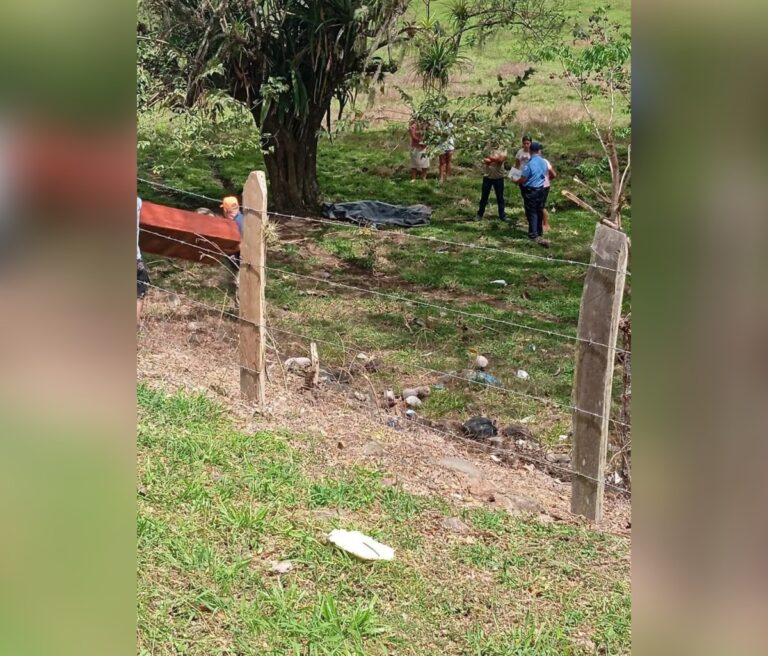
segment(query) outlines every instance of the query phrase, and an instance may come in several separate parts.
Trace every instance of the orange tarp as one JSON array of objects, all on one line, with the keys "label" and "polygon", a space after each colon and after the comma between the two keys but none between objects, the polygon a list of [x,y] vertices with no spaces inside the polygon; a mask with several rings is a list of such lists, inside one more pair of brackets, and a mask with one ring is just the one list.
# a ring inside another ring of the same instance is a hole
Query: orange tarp
[{"label": "orange tarp", "polygon": [[240,248],[240,235],[235,222],[227,219],[169,207],[144,201],[142,205],[140,217],[140,247],[142,252],[198,262],[216,263],[212,251],[218,254],[220,250],[229,255],[238,252]]}]

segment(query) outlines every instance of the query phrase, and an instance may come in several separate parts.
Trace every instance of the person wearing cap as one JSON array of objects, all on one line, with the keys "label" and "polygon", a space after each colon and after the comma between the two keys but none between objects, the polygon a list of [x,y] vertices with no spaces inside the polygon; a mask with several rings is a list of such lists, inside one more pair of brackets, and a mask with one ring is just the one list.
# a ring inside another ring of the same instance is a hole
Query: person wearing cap
[{"label": "person wearing cap", "polygon": [[243,233],[243,216],[240,210],[239,200],[233,196],[228,196],[223,199],[221,206],[224,217],[233,220],[237,225],[241,237]]},{"label": "person wearing cap", "polygon": [[549,247],[550,243],[543,238],[543,212],[546,195],[545,185],[548,174],[548,165],[541,155],[542,145],[536,141],[530,145],[531,159],[524,165],[517,183],[521,186],[524,202],[525,212],[529,228],[529,239],[544,247]]},{"label": "person wearing cap", "polygon": [[[234,221],[236,223],[239,233],[242,239],[244,218],[240,210],[240,205],[238,199],[233,196],[223,198],[221,206],[222,212],[225,219]],[[237,276],[240,266],[240,250],[229,256],[228,260],[233,273],[235,276],[235,287],[237,291]]]}]

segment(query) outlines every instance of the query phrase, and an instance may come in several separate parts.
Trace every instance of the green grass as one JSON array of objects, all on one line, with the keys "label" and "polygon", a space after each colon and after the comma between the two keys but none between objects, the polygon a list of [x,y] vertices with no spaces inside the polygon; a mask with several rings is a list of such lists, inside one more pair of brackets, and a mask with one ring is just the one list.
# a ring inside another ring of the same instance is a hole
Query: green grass
[{"label": "green grass", "polygon": [[[201,395],[169,394],[141,384],[138,390],[138,653],[205,655],[397,655],[583,654],[580,638],[587,635],[604,654],[626,654],[630,651],[628,545],[624,540],[574,527],[541,524],[536,520],[483,511],[465,511],[463,517],[475,532],[469,539],[453,537],[440,528],[440,518],[460,513],[444,502],[417,497],[381,484],[381,472],[364,469],[328,469],[310,437],[270,432],[242,433],[219,406]],[[397,549],[393,563],[363,564],[326,544],[323,536],[333,527],[360,529]],[[270,561],[292,561],[294,569],[282,577],[270,573]],[[300,451],[291,445],[308,445]]]}]

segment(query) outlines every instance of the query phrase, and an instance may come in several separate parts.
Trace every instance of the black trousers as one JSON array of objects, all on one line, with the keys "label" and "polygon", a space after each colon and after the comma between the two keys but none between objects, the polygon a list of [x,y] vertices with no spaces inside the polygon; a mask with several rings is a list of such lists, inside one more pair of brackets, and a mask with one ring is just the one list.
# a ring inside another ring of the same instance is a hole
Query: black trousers
[{"label": "black trousers", "polygon": [[521,187],[524,201],[525,212],[529,228],[529,239],[535,239],[543,236],[543,211],[545,203],[547,190],[543,187],[539,188],[533,188],[524,186]]},{"label": "black trousers", "polygon": [[490,195],[491,188],[495,193],[498,208],[499,218],[503,220],[506,218],[504,195],[504,178],[495,179],[491,179],[487,177],[483,177],[482,184],[481,198],[478,212],[478,216],[483,217],[485,212]]}]

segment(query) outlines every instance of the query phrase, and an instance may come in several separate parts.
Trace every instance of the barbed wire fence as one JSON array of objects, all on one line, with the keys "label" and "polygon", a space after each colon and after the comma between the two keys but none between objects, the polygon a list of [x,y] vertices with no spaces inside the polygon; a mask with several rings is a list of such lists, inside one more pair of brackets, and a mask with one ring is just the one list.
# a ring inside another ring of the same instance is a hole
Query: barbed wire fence
[{"label": "barbed wire fence", "polygon": [[[340,353],[349,377],[357,368],[372,393],[367,415],[392,426],[392,411],[387,406],[388,385],[377,390],[371,375],[354,357],[377,351],[370,346],[347,342],[339,334],[337,343],[306,330],[287,330],[266,313],[262,324],[249,320],[238,309],[230,290],[215,289],[223,299],[222,305],[209,303],[182,292],[151,283],[150,287],[158,292],[181,298],[226,322],[235,330],[247,324],[265,334],[268,349],[274,354],[287,386],[287,373],[283,365],[284,357],[297,355],[281,349],[276,335],[291,339],[291,345],[304,344],[305,351],[310,344],[317,344]],[[611,362],[611,373],[616,357],[622,364],[631,361],[631,348],[625,339],[625,348],[617,347],[615,338],[602,340],[537,327],[391,293],[367,286],[350,284],[263,264],[263,277],[269,272],[271,278],[286,278],[372,297],[408,308],[422,308],[439,311],[440,316],[432,318],[449,323],[461,318],[479,322],[484,330],[500,333],[509,329],[530,331],[552,339],[570,343],[588,353],[602,352]],[[587,482],[591,488],[629,496],[628,486],[605,480],[605,453],[597,475],[591,475],[582,468],[567,466],[566,462],[539,451],[528,452],[513,441],[482,439],[419,417],[405,422],[405,426],[413,425],[443,438],[485,452],[500,461],[530,463],[555,476]],[[497,383],[492,384],[467,372],[450,371],[420,364],[421,354],[414,352],[412,357],[400,363],[446,382],[455,382],[476,390],[507,396],[548,409],[573,413],[575,425],[580,418],[593,425],[604,423],[611,426],[626,447],[631,429],[626,398],[618,419],[609,416],[611,405],[610,401],[597,412],[580,406],[577,400],[570,404],[541,394],[532,394]],[[482,250],[516,258],[574,267],[618,277],[627,275],[626,262],[620,267],[549,257],[472,243],[465,243],[399,231],[375,231],[375,237],[383,239],[410,239],[458,249]],[[211,242],[199,235],[192,241],[141,227],[142,233],[182,243],[198,251],[201,262],[216,263],[228,271],[229,256]],[[340,231],[361,230],[367,226],[340,223],[332,220],[266,212],[266,202],[263,209],[242,206],[246,215],[259,213],[274,220],[282,219],[320,225]],[[140,178],[139,182],[177,194],[218,204],[218,199]],[[611,461],[628,456],[628,447],[611,455]],[[240,362],[240,369],[256,375],[263,373]],[[251,262],[241,261],[240,268],[254,267]],[[376,357],[386,359],[386,355],[377,352]]]}]

